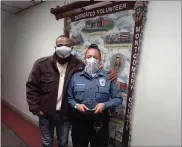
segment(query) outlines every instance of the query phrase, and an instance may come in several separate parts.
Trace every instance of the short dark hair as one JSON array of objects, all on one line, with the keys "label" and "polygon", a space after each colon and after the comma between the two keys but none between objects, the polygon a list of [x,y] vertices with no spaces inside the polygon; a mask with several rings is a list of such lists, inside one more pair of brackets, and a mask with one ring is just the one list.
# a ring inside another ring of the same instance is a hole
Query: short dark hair
[{"label": "short dark hair", "polygon": [[95,44],[91,44],[88,48],[88,49],[93,48],[98,49],[99,50],[98,46]]},{"label": "short dark hair", "polygon": [[85,54],[86,54],[88,50],[92,48],[92,49],[96,49],[99,53],[101,58],[101,52],[99,48],[96,44],[91,44],[88,48]]},{"label": "short dark hair", "polygon": [[72,43],[72,40],[68,37],[70,36],[63,34],[65,35],[60,35],[58,38],[57,36],[56,43],[58,39],[62,37],[64,37],[70,39]]},{"label": "short dark hair", "polygon": [[65,35],[60,35],[59,38],[58,36],[56,40],[61,37],[64,37],[69,38],[69,36]]}]

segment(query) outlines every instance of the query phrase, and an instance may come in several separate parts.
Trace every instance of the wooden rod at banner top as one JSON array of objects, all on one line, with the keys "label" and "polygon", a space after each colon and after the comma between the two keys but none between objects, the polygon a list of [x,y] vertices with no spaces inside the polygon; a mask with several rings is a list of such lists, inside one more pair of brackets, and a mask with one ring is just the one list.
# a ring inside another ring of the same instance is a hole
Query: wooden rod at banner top
[{"label": "wooden rod at banner top", "polygon": [[76,9],[76,8],[73,9],[69,11],[61,12],[63,13],[58,13],[54,14],[56,18],[56,20],[62,19],[63,18],[72,16],[74,14],[82,12],[85,10],[87,10],[102,6],[112,3],[109,1],[98,1],[101,3],[98,3],[94,4],[96,3],[89,5],[88,5],[84,7],[80,7]]},{"label": "wooden rod at banner top", "polygon": [[62,7],[58,6],[56,8],[52,8],[51,7],[50,12],[56,16],[57,15],[61,13],[63,13],[73,10],[84,7],[98,3],[103,2],[101,1],[76,1],[78,2],[74,2],[63,6]]}]

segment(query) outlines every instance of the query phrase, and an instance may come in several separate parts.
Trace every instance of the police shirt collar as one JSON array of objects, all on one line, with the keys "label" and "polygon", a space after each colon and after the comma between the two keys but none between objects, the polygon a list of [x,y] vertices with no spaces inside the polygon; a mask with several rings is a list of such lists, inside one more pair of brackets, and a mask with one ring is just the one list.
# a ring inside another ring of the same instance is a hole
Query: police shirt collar
[{"label": "police shirt collar", "polygon": [[[102,76],[104,76],[104,74],[102,70],[100,70],[96,73],[95,77]],[[85,73],[84,69],[80,74],[80,76],[83,76],[88,73]]]}]

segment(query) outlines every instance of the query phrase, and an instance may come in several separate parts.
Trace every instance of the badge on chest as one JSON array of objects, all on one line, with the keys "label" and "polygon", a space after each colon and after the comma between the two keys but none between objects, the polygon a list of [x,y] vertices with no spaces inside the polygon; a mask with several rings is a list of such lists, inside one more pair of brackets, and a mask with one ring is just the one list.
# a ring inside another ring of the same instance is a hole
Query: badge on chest
[{"label": "badge on chest", "polygon": [[100,86],[102,86],[102,87],[106,85],[106,80],[103,78],[102,77],[99,81]]}]

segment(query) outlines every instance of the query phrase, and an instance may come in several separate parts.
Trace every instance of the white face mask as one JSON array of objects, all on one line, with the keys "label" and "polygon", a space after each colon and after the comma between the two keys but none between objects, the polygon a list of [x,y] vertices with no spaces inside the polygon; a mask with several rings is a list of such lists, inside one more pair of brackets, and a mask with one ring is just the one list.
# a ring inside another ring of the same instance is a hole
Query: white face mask
[{"label": "white face mask", "polygon": [[98,60],[94,58],[87,58],[85,62],[86,66],[85,67],[85,72],[87,73],[91,76],[92,76],[99,70],[99,66],[100,66],[99,60]]},{"label": "white face mask", "polygon": [[62,58],[68,58],[66,57],[70,56],[72,48],[71,50],[71,47],[63,46],[59,47],[56,47],[56,51],[55,49],[57,55]]}]

